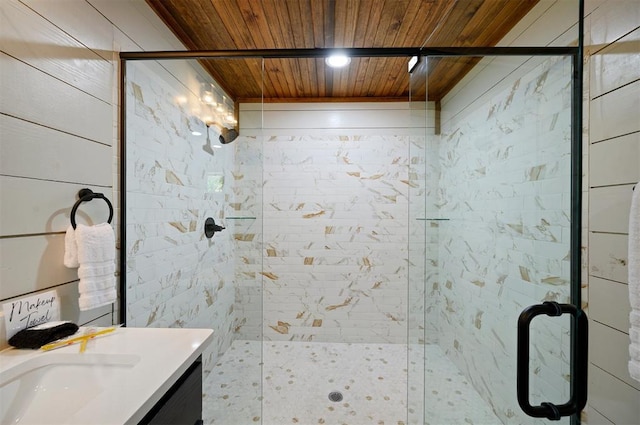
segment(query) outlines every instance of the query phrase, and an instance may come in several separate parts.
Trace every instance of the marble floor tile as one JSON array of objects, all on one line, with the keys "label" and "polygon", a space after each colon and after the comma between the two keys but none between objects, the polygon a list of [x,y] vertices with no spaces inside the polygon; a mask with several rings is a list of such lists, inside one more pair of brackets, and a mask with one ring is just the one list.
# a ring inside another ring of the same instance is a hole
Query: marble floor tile
[{"label": "marble floor tile", "polygon": [[[419,361],[423,352],[422,348],[408,351],[405,344],[366,344],[246,341],[236,340],[203,382],[203,413],[205,424],[226,425],[249,425],[253,424],[274,425],[296,424],[303,425],[323,424],[332,425],[391,425],[426,424],[433,425],[480,424],[491,425],[500,423],[487,405],[444,354],[437,345],[424,345],[424,354],[428,360],[424,375],[428,386],[425,399],[426,419],[423,423],[422,407],[417,405],[423,391],[421,378],[423,370]],[[343,399],[338,402],[329,400],[330,392],[341,392]],[[407,402],[407,389],[413,392]],[[407,369],[411,373],[407,380]]]}]

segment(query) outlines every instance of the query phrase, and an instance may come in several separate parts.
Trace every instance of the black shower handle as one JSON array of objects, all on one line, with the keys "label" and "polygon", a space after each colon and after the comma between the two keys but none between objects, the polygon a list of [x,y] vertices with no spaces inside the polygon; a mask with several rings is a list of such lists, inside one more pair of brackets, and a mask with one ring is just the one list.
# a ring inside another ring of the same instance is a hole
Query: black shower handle
[{"label": "black shower handle", "polygon": [[[559,304],[555,302],[545,302],[542,304],[530,306],[523,310],[518,319],[517,352],[517,396],[519,405],[526,414],[533,417],[542,417],[552,420],[558,420],[563,416],[568,416],[578,413],[585,407],[587,399],[588,337],[588,321],[584,311],[571,304]],[[529,401],[529,367],[530,323],[536,316],[544,314],[548,316],[559,316],[566,313],[572,314],[572,336],[574,343],[571,350],[573,358],[571,397],[567,403],[558,405],[546,401],[539,406],[532,406]]]},{"label": "black shower handle", "polygon": [[209,238],[213,237],[214,233],[219,232],[225,229],[225,227],[221,226],[215,224],[215,222],[213,218],[210,217],[205,220],[205,235],[208,239]]}]

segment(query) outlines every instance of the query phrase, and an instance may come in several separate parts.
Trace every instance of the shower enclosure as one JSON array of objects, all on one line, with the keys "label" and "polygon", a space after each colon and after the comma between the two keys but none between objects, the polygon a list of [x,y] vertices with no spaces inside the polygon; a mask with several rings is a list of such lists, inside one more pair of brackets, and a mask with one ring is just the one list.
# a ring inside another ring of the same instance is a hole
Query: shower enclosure
[{"label": "shower enclosure", "polygon": [[[416,49],[353,49],[351,67],[387,55],[399,59],[398,78],[410,82],[405,101],[384,103],[322,102],[265,102],[275,85],[305,83],[278,81],[280,68],[290,65],[297,52],[268,52],[134,53],[122,54],[123,87],[121,205],[123,256],[122,319],[130,326],[213,327],[217,338],[204,357],[204,421],[215,424],[361,424],[544,423],[562,414],[561,423],[579,423],[578,413],[584,405],[585,325],[580,306],[580,51],[575,48]],[[235,105],[203,68],[204,61],[216,61],[230,67],[243,60],[261,77],[260,95]],[[431,99],[431,69],[475,63],[475,68],[442,98]],[[326,51],[299,51],[297,65],[313,69]],[[210,238],[204,235],[204,221],[210,216],[222,228]],[[240,133],[231,143],[221,144],[219,136],[233,127]],[[419,60],[408,73],[406,66],[412,55]]]}]

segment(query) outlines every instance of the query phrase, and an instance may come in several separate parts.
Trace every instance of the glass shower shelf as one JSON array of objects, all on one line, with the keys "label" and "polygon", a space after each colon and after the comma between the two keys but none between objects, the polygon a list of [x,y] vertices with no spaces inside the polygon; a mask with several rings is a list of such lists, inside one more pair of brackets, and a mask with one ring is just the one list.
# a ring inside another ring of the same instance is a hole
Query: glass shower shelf
[{"label": "glass shower shelf", "polygon": [[226,220],[255,220],[256,218],[257,217],[252,217],[248,216],[244,217],[240,216],[242,217],[226,217]]},{"label": "glass shower shelf", "polygon": [[443,218],[416,218],[416,220],[425,221],[448,221],[451,219]]}]

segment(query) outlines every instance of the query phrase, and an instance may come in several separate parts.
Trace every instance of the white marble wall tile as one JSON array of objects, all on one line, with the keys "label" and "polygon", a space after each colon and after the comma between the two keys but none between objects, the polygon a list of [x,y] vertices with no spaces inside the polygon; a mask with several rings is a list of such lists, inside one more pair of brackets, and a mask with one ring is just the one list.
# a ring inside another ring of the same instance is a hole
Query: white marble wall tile
[{"label": "white marble wall tile", "polygon": [[[490,404],[504,423],[538,423],[530,418],[525,420],[518,407],[512,388],[515,381],[515,327],[518,315],[525,307],[547,300],[566,302],[569,296],[568,265],[570,111],[569,107],[570,77],[568,60],[548,60],[474,110],[460,115],[443,127],[440,150],[439,213],[451,221],[440,222],[439,293],[442,301],[438,305],[438,341]],[[536,371],[532,379],[532,397],[557,397],[558,401],[568,399],[565,374],[568,369],[566,350],[544,340],[566,340],[567,326],[553,324],[536,329],[534,336],[538,341],[532,362]]]},{"label": "white marble wall tile", "polygon": [[235,154],[232,180],[233,200],[226,212],[227,217],[238,217],[234,221],[234,243],[233,247],[236,259],[234,272],[236,285],[234,306],[236,315],[233,331],[235,339],[262,340],[263,328],[263,263],[263,193],[262,189],[263,173],[263,137],[245,136],[241,135],[233,143]]},{"label": "white marble wall tile", "polygon": [[[133,326],[168,327],[202,327],[215,329],[215,341],[205,355],[205,370],[210,370],[213,362],[231,343],[235,321],[234,252],[234,224],[225,221],[226,204],[232,199],[233,170],[226,164],[233,164],[234,150],[227,147],[216,149],[212,155],[203,150],[207,138],[191,134],[195,129],[206,135],[206,127],[181,104],[176,102],[175,84],[168,83],[169,76],[158,76],[158,68],[151,68],[142,63],[128,64],[127,99],[127,153],[130,158],[127,171],[127,323]],[[204,220],[210,216],[227,229],[210,239],[204,237]],[[206,184],[209,175],[224,176],[223,191],[215,192]],[[211,127],[209,137],[215,141],[218,135]]]},{"label": "white marble wall tile", "polygon": [[[409,136],[308,134],[289,136],[265,136],[261,155],[263,175],[253,175],[256,183],[235,193],[250,193],[261,189],[264,202],[261,210],[263,247],[258,253],[262,258],[263,269],[254,268],[252,278],[236,294],[239,305],[249,303],[239,331],[243,335],[249,323],[259,324],[258,314],[263,314],[264,328],[250,331],[254,335],[263,332],[266,339],[356,342],[361,341],[406,342],[408,265],[407,260],[409,191],[415,189],[416,175],[410,182],[409,169]],[[263,293],[249,283],[254,278],[263,281]],[[238,158],[251,152],[244,147],[238,147]]]}]

